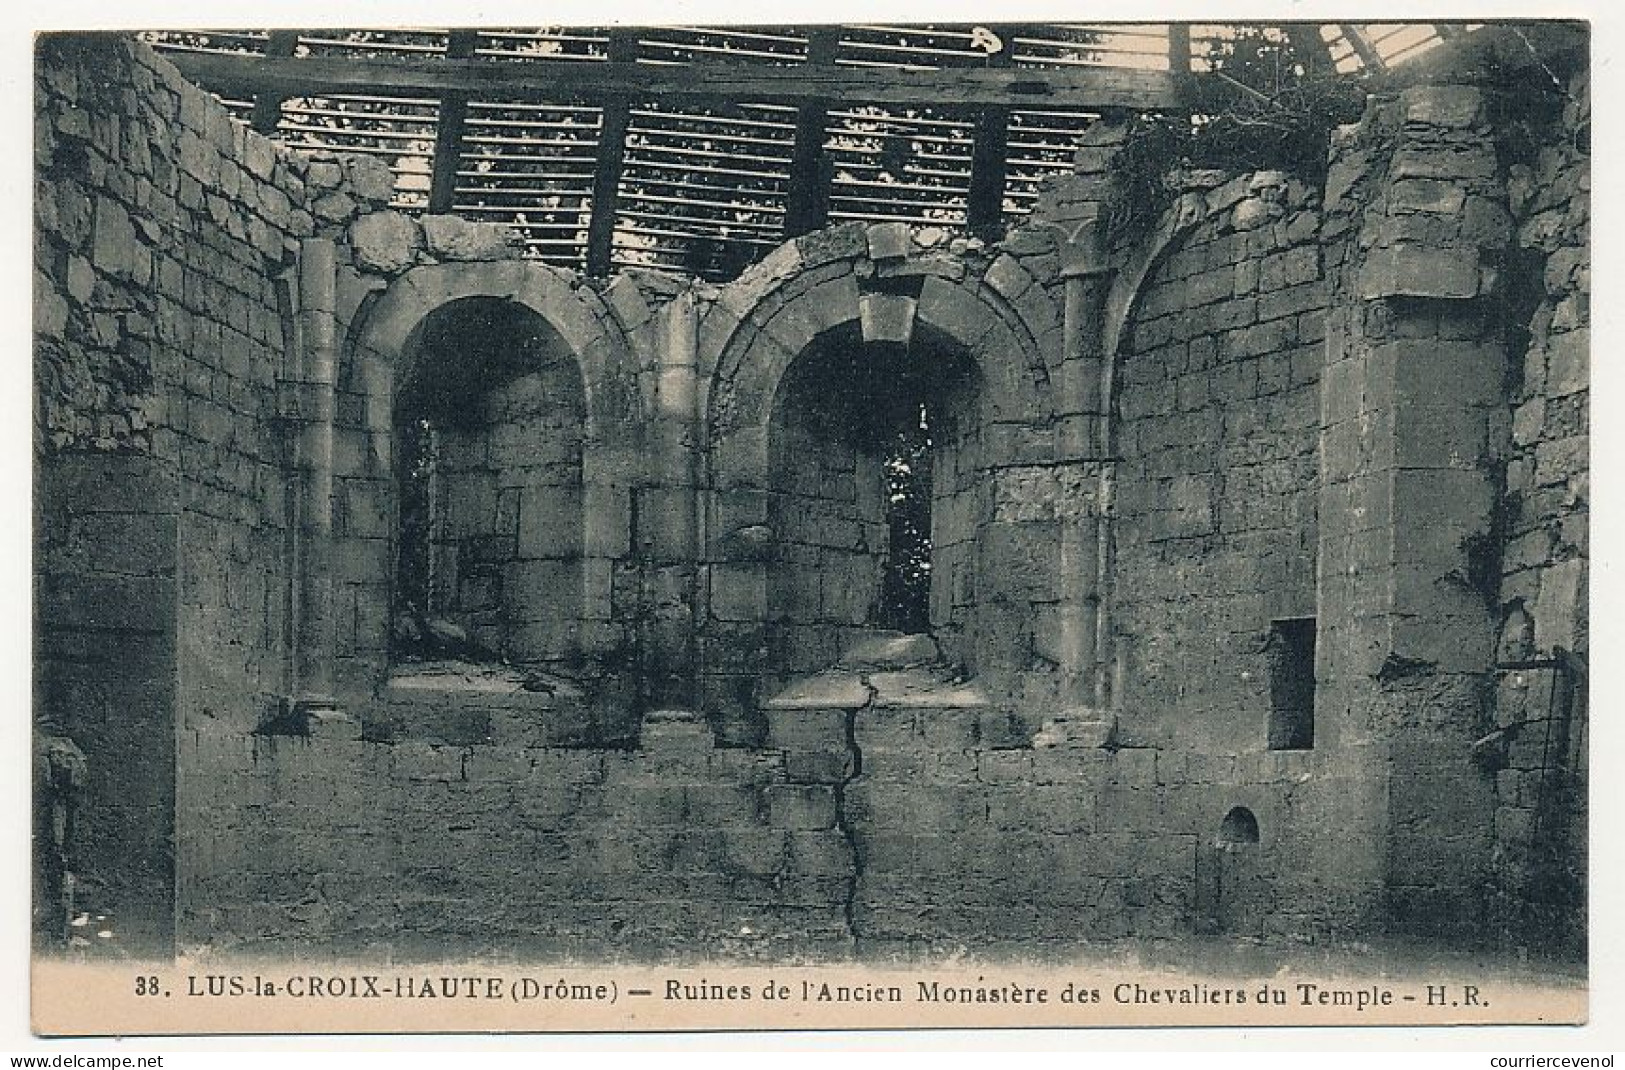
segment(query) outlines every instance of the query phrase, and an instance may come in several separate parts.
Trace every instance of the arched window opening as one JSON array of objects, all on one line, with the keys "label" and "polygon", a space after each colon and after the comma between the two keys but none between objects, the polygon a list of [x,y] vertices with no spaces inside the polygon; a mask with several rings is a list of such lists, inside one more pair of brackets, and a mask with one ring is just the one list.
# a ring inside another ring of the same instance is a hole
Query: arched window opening
[{"label": "arched window opening", "polygon": [[411,415],[401,421],[396,437],[399,493],[399,548],[397,560],[396,588],[399,613],[422,616],[437,608],[432,593],[434,587],[431,520],[435,511],[436,461],[438,430],[428,416]]},{"label": "arched window opening", "polygon": [[908,633],[928,632],[930,625],[932,487],[931,408],[922,401],[915,418],[905,420],[890,438],[883,466],[886,483],[887,552],[884,563],[879,620],[880,626]]},{"label": "arched window opening", "polygon": [[974,364],[961,350],[921,329],[912,344],[865,343],[853,327],[830,332],[797,357],[781,382],[769,424],[770,522],[778,547],[769,575],[768,610],[776,639],[775,666],[788,673],[811,672],[831,664],[851,641],[874,628],[916,633],[956,628],[969,613],[974,552],[979,380]]},{"label": "arched window opening", "polygon": [[408,344],[407,374],[396,390],[394,442],[397,495],[395,588],[391,651],[395,661],[453,660],[558,665],[571,660],[580,609],[584,390],[574,357],[546,320],[519,303],[497,298],[471,298],[452,302],[427,316]]}]

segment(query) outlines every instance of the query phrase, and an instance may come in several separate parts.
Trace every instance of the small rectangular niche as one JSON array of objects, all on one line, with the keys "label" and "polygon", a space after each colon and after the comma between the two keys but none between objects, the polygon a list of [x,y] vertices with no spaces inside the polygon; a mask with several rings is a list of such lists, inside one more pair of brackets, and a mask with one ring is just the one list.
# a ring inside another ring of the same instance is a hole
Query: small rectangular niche
[{"label": "small rectangular niche", "polygon": [[1270,711],[1268,746],[1270,750],[1308,750],[1314,747],[1315,661],[1316,621],[1311,617],[1272,621],[1269,641],[1266,648],[1269,670]]}]

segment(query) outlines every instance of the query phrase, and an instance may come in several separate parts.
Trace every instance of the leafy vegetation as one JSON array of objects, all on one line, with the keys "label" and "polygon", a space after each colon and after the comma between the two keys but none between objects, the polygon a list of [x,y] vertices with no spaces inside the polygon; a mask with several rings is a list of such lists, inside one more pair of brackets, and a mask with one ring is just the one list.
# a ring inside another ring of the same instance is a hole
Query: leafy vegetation
[{"label": "leafy vegetation", "polygon": [[1280,28],[1239,24],[1229,36],[1211,41],[1202,59],[1214,77],[1193,79],[1191,115],[1143,114],[1132,119],[1125,147],[1113,163],[1119,189],[1117,209],[1109,222],[1113,237],[1128,240],[1147,231],[1172,202],[1177,192],[1166,182],[1170,173],[1183,169],[1219,169],[1238,173],[1261,169],[1284,170],[1316,186],[1324,179],[1329,135],[1334,127],[1358,119],[1367,88],[1358,80],[1314,64]]}]

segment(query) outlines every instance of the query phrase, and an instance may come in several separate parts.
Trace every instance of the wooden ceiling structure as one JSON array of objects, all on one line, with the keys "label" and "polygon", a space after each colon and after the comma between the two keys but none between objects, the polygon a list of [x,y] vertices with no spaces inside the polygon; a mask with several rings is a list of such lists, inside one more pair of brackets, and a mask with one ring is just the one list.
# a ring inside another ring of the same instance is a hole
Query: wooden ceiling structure
[{"label": "wooden ceiling structure", "polygon": [[[368,153],[385,159],[397,174],[397,207],[410,212],[452,212],[516,226],[537,258],[599,275],[637,265],[727,279],[784,239],[836,222],[897,220],[992,236],[1030,211],[1044,178],[1069,170],[1078,136],[1103,115],[1185,110],[1192,80],[1208,77],[1206,56],[1230,29],[1180,24],[1016,25],[825,26],[154,32],[143,36],[253,127],[299,148]],[[1467,27],[1445,24],[1304,24],[1272,25],[1309,67],[1346,72],[1385,68],[1461,35]]]}]

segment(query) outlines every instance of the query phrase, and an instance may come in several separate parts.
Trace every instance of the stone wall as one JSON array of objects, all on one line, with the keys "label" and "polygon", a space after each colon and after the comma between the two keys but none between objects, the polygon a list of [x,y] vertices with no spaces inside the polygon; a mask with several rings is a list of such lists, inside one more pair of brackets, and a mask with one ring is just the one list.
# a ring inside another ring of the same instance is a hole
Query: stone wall
[{"label": "stone wall", "polygon": [[[36,141],[36,444],[45,525],[41,530],[42,713],[91,749],[90,786],[80,806],[85,838],[82,907],[112,914],[130,939],[167,938],[173,884],[174,734],[180,725],[217,720],[245,729],[257,723],[270,700],[283,656],[281,599],[283,517],[279,443],[270,422],[283,339],[275,279],[286,254],[285,235],[313,227],[312,217],[295,203],[300,183],[272,146],[230,122],[215,102],[149,53],[112,37],[45,38],[39,44]],[[50,655],[64,641],[71,653]],[[103,733],[123,741],[103,746]]]},{"label": "stone wall", "polygon": [[610,947],[633,948],[650,959],[681,950],[779,960],[814,951],[838,955],[849,948],[841,907],[850,866],[845,840],[834,828],[829,793],[785,784],[782,765],[769,754],[714,749],[703,725],[648,731],[645,752],[319,740],[183,733],[181,763],[211,771],[183,816],[193,854],[180,887],[182,947],[192,951],[273,957],[297,952],[394,961],[565,956],[594,958]]},{"label": "stone wall", "polygon": [[1269,642],[1272,620],[1315,617],[1315,525],[1320,371],[1328,290],[1320,266],[1318,198],[1300,182],[1278,173],[1238,176],[1201,193],[1207,216],[1178,241],[1145,283],[1119,359],[1116,589],[1120,592],[1113,624],[1129,652],[1119,738],[1131,743],[1236,754],[1266,749],[1270,708]]},{"label": "stone wall", "polygon": [[[1570,901],[1526,882],[1543,846],[1577,866],[1578,789],[1549,794],[1551,756],[1522,692],[1494,660],[1584,650],[1584,157],[1572,143],[1538,156],[1526,195],[1503,178],[1482,93],[1429,86],[1374,100],[1363,123],[1337,136],[1325,196],[1279,174],[1192,174],[1156,233],[1117,249],[1099,239],[1118,127],[1099,123],[1027,224],[992,245],[929,227],[841,225],[790,241],[723,287],[641,271],[590,280],[524,258],[501,230],[389,211],[390,177],[380,164],[276,150],[140,46],[80,37],[42,46],[37,316],[40,722],[88,756],[78,869],[136,942],[207,952],[345,951],[401,957],[482,953],[809,955],[1069,946],[1091,939],[1213,931],[1312,938],[1387,930],[1474,936],[1491,875],[1505,924]],[[880,629],[882,397],[936,405],[930,636]],[[423,606],[405,597],[410,449],[417,418],[437,425],[440,462],[427,492]],[[1277,732],[1287,639],[1315,621],[1312,739]],[[1503,307],[1519,276],[1507,186],[1536,275],[1524,375],[1507,394]]]},{"label": "stone wall", "polygon": [[1528,339],[1511,372],[1511,436],[1501,502],[1505,547],[1500,564],[1500,621],[1495,655],[1502,665],[1496,701],[1497,752],[1495,862],[1497,923],[1505,940],[1521,948],[1546,946],[1571,952],[1584,946],[1586,929],[1587,724],[1589,463],[1589,80],[1583,74],[1569,81],[1562,96],[1543,114],[1535,150],[1511,161],[1507,180],[1516,229],[1512,307],[1529,318],[1513,325],[1513,340]]},{"label": "stone wall", "polygon": [[[180,684],[176,653],[179,609],[178,534],[182,524],[179,485],[174,471],[145,453],[70,451],[39,459],[36,475],[36,607],[35,660],[36,730],[46,737],[65,737],[91,758],[65,804],[72,809],[73,833],[63,861],[77,884],[61,908],[112,916],[114,932],[135,947],[163,946],[173,938],[176,767],[170,743],[175,737]],[[69,919],[46,915],[43,904],[36,904],[36,922],[42,931],[63,932]]]},{"label": "stone wall", "polygon": [[1345,840],[1365,882],[1380,887],[1383,916],[1393,930],[1432,934],[1471,932],[1483,913],[1492,811],[1491,779],[1472,762],[1474,744],[1484,733],[1492,676],[1496,468],[1506,430],[1504,395],[1507,355],[1499,321],[1510,220],[1482,91],[1469,85],[1420,86],[1369,101],[1364,119],[1335,136],[1326,194],[1327,271],[1334,285],[1322,386],[1318,601],[1322,642],[1317,652],[1317,720],[1335,740],[1355,781]]}]

